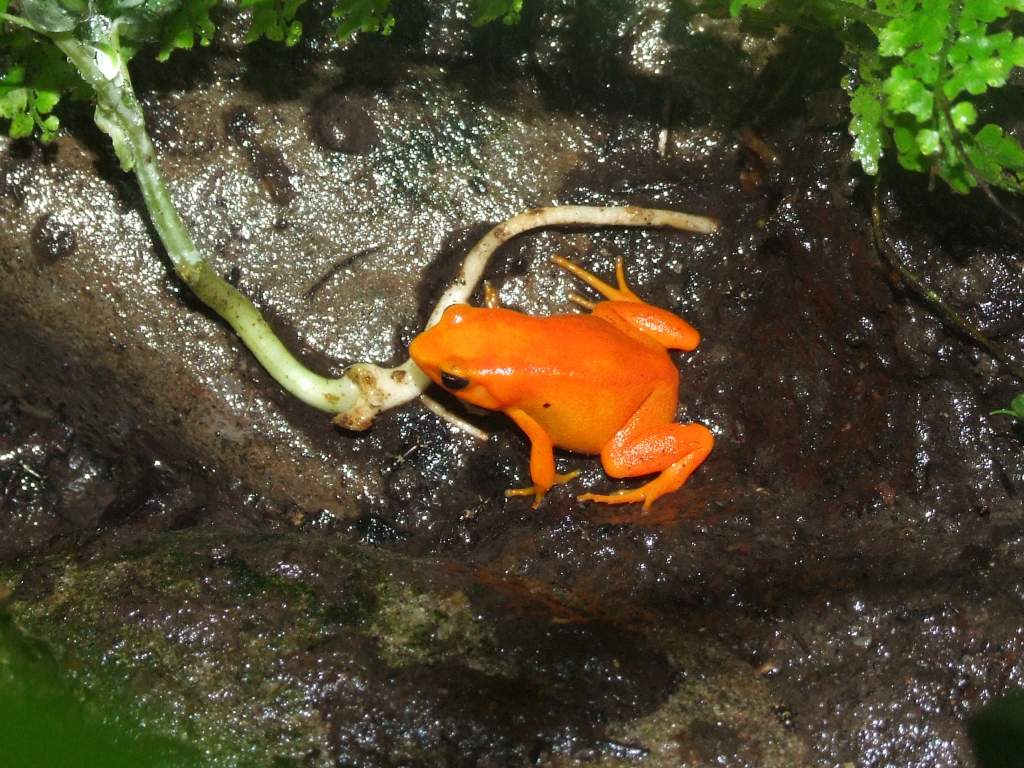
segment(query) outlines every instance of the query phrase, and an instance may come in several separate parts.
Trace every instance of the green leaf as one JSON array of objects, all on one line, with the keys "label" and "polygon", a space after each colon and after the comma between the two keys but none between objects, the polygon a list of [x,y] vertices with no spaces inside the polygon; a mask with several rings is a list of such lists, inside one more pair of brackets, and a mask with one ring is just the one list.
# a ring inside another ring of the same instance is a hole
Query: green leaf
[{"label": "green leaf", "polygon": [[184,0],[178,9],[169,15],[163,23],[160,40],[160,46],[156,58],[160,61],[166,61],[175,49],[190,50],[197,42],[202,46],[208,46],[212,42],[215,32],[215,26],[209,13],[219,0]]},{"label": "green leaf", "polygon": [[881,121],[883,108],[877,86],[862,85],[855,88],[851,101],[852,118],[850,124],[850,133],[855,139],[852,152],[853,158],[860,162],[866,174],[873,175],[877,173],[879,161],[882,154],[882,126]]},{"label": "green leaf", "polygon": [[914,38],[911,27],[910,20],[905,18],[894,18],[878,35],[879,44],[878,53],[883,56],[903,56],[908,48],[912,45]]},{"label": "green leaf", "polygon": [[961,141],[973,174],[989,184],[1018,193],[1024,192],[1024,150],[1014,137],[1006,135],[1001,127],[988,123],[972,136],[968,133],[961,134]]},{"label": "green leaf", "polygon": [[992,412],[992,415],[1007,415],[1024,422],[1024,392],[1014,397],[1008,409],[1000,409]]},{"label": "green leaf", "polygon": [[242,0],[243,7],[253,7],[253,12],[250,27],[246,35],[246,42],[251,42],[262,37],[275,42],[283,42],[288,46],[294,45],[301,38],[302,24],[294,19],[305,0]]},{"label": "green leaf", "polygon": [[1001,165],[1016,168],[1024,168],[1024,150],[1014,138],[1006,135],[1001,127],[994,124],[987,124],[975,135],[975,142],[979,148],[995,158]]},{"label": "green leaf", "polygon": [[476,0],[475,9],[472,22],[473,26],[483,26],[500,18],[507,26],[518,22],[522,8],[522,0]]},{"label": "green leaf", "polygon": [[950,110],[950,114],[954,127],[957,131],[962,132],[975,123],[978,117],[977,112],[973,104],[967,101],[962,101],[953,106]]},{"label": "green leaf", "polygon": [[72,11],[64,7],[55,0],[20,0],[20,6],[25,17],[40,29],[50,32],[67,32],[73,30],[77,25],[80,19],[80,14]]},{"label": "green leaf", "polygon": [[50,114],[64,95],[78,98],[89,94],[90,90],[83,82],[62,52],[47,40],[24,29],[0,33],[0,45],[7,68],[0,78],[0,119],[10,121],[6,128],[7,132],[17,137],[28,136],[35,131],[43,141],[53,140],[59,125],[57,117]]},{"label": "green leaf", "polygon": [[968,194],[976,185],[976,181],[967,171],[965,166],[961,163],[954,165],[945,165],[939,167],[939,175],[950,187],[955,192],[959,194]]},{"label": "green leaf", "polygon": [[44,115],[50,113],[60,100],[60,92],[52,90],[37,90],[35,91],[34,106],[37,112]]},{"label": "green leaf", "polygon": [[929,53],[920,48],[908,53],[904,58],[904,65],[914,72],[915,76],[931,89],[939,79],[941,69],[939,57],[933,53]]},{"label": "green leaf", "polygon": [[339,40],[345,40],[355,32],[378,33],[386,36],[390,34],[395,23],[395,19],[390,10],[391,0],[339,0],[332,12],[332,17],[339,20],[339,24],[336,36]]},{"label": "green leaf", "polygon": [[982,22],[987,23],[1006,16],[1006,7],[1007,3],[1003,0],[968,0],[964,4],[962,13],[966,17],[976,19]]},{"label": "green leaf", "polygon": [[917,40],[922,50],[931,55],[938,54],[947,41],[949,20],[950,21],[948,0],[941,0],[935,1],[923,0],[921,11],[915,17],[917,36]]},{"label": "green leaf", "polygon": [[22,65],[13,65],[0,81],[0,88],[6,86],[19,85],[24,83],[26,68]]},{"label": "green leaf", "polygon": [[0,117],[13,120],[15,116],[26,111],[28,103],[28,90],[23,87],[16,87],[5,90],[0,90]]},{"label": "green leaf", "polygon": [[921,161],[921,155],[915,133],[904,125],[897,125],[893,130],[893,138],[898,151],[897,159],[901,166],[909,170],[921,171],[925,168]]},{"label": "green leaf", "polygon": [[1011,44],[1007,46],[1005,55],[1015,68],[1024,66],[1024,37],[1019,36],[1014,38]]},{"label": "green leaf", "polygon": [[13,138],[23,138],[32,135],[35,125],[31,115],[25,112],[15,113],[12,119],[9,130],[9,135]]},{"label": "green leaf", "polygon": [[744,8],[749,8],[755,10],[759,10],[764,8],[768,1],[769,0],[730,0],[730,4],[729,9],[732,16],[738,16]]},{"label": "green leaf", "polygon": [[56,116],[51,115],[40,122],[38,126],[40,131],[40,140],[44,143],[49,143],[55,139],[60,125],[59,120]]},{"label": "green leaf", "polygon": [[920,122],[925,122],[932,116],[934,97],[931,91],[925,87],[923,83],[916,78],[911,70],[897,65],[883,86],[888,98],[887,103],[890,110],[898,113],[903,112],[911,114]]},{"label": "green leaf", "polygon": [[921,129],[916,135],[915,140],[921,154],[926,156],[938,154],[941,147],[939,131],[932,129]]}]

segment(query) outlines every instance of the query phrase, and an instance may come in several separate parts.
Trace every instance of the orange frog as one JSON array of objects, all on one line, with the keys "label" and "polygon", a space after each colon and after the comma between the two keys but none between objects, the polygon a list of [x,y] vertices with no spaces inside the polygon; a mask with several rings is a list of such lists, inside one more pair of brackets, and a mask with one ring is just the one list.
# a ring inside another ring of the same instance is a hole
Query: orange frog
[{"label": "orange frog", "polygon": [[655,499],[680,487],[711,452],[714,436],[704,425],[674,423],[679,391],[679,372],[666,351],[670,349],[692,351],[701,340],[698,332],[678,316],[642,301],[626,284],[621,258],[617,264],[617,289],[558,255],[552,259],[609,299],[595,304],[575,295],[570,298],[592,310],[590,314],[535,317],[498,307],[493,291],[488,293],[487,307],[477,308],[462,304],[449,307],[438,323],[416,337],[409,348],[412,359],[432,380],[467,403],[506,414],[525,432],[531,443],[530,469],[533,486],[507,491],[507,495],[534,495],[534,509],[553,485],[571,480],[579,472],[556,474],[553,448],[599,455],[606,473],[615,479],[660,473],[643,486],[606,495],[586,493],[579,500],[616,504],[642,502],[646,511]]}]

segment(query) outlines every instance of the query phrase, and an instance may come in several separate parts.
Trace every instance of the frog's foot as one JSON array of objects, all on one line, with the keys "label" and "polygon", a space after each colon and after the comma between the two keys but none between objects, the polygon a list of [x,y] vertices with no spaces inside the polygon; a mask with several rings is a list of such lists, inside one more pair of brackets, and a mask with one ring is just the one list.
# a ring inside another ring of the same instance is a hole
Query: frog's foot
[{"label": "frog's foot", "polygon": [[532,485],[528,487],[507,489],[505,492],[505,497],[513,497],[534,495],[535,499],[532,508],[538,508],[545,494],[552,486],[566,483],[578,476],[580,470],[574,470],[568,473],[560,474],[556,473],[552,485],[547,487],[540,487],[536,485]]},{"label": "frog's foot", "polygon": [[[630,289],[625,278],[623,259],[619,256],[616,261],[616,276],[618,287],[613,287],[588,271],[557,254],[552,256],[552,260],[555,264],[568,271],[585,283],[596,290],[609,300],[628,302],[643,302],[640,298]],[[575,293],[569,298],[585,307],[586,306]]]},{"label": "frog's foot", "polygon": [[621,490],[614,490],[609,494],[584,494],[578,498],[583,502],[596,502],[600,504],[638,504],[643,503],[643,512],[647,511],[657,498],[670,494],[686,481],[686,479],[699,463],[704,460],[702,456],[695,460],[692,456],[688,456],[684,460],[673,465],[649,482],[635,488],[625,488]]},{"label": "frog's foot", "polygon": [[593,501],[606,504],[642,503],[645,513],[655,500],[680,488],[711,452],[714,442],[714,435],[702,424],[680,424],[676,423],[645,426],[655,408],[675,407],[675,387],[659,386],[637,411],[629,422],[601,452],[602,463],[607,474],[614,478],[637,477],[658,472],[657,476],[642,486],[609,494],[584,494],[579,497],[581,501]]},{"label": "frog's foot", "polygon": [[600,494],[588,493],[578,496],[578,500],[582,502],[590,501],[612,505],[617,505],[642,502],[645,513],[657,498],[675,489],[664,487],[666,483],[659,483],[660,477],[635,489],[625,489],[606,494]]},{"label": "frog's foot", "polygon": [[589,501],[612,505],[618,505],[643,502],[643,508],[646,512],[658,495],[648,495],[645,491],[648,484],[635,489],[625,489],[605,494],[585,493],[577,497],[579,501],[584,502]]}]

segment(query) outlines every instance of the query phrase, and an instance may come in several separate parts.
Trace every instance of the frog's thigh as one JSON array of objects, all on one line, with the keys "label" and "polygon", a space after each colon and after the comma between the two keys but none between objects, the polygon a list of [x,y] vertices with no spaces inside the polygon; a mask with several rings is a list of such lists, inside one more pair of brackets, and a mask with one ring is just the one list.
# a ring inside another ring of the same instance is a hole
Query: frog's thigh
[{"label": "frog's thigh", "polygon": [[671,423],[632,434],[622,440],[615,439],[601,452],[602,463],[608,475],[615,478],[635,477],[663,471],[685,458],[693,464],[679,482],[679,486],[710,452],[713,445],[713,434],[701,424],[685,424]]},{"label": "frog's thigh", "polygon": [[609,475],[616,478],[632,477],[660,472],[659,476],[641,487],[611,495],[588,494],[580,498],[608,503],[625,503],[643,501],[645,509],[660,496],[678,489],[705,459],[712,449],[714,440],[711,432],[701,424],[652,423],[652,412],[663,413],[663,398],[669,395],[675,399],[675,392],[658,389],[653,393],[625,427],[617,433],[601,453],[602,464]]},{"label": "frog's thigh", "polygon": [[[630,329],[656,341],[667,349],[676,349],[690,351],[696,348],[700,341],[700,334],[694,327],[680,317],[668,311],[642,302],[606,301],[598,304],[594,309],[592,314],[609,322],[628,333]],[[678,397],[676,392],[672,397]]]}]

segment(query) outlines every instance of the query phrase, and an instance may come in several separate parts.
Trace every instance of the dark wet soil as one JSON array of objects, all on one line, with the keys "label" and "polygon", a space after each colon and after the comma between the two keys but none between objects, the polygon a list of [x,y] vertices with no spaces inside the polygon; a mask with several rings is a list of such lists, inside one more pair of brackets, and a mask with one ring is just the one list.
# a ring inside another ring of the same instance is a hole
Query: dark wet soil
[{"label": "dark wet soil", "polygon": [[[567,165],[550,197],[564,203],[629,203],[703,212],[720,218],[723,231],[706,240],[661,232],[548,232],[507,245],[489,275],[515,308],[551,312],[556,285],[542,275],[554,250],[604,273],[623,255],[639,294],[688,318],[704,335],[698,351],[681,357],[680,420],[704,422],[716,433],[716,450],[690,482],[643,519],[625,521],[574,500],[578,488],[615,489],[592,458],[564,455],[559,462],[583,472],[571,488],[556,488],[537,512],[502,492],[526,480],[527,441],[500,418],[471,418],[492,435],[474,444],[418,405],[384,415],[369,435],[334,434],[316,415],[282,403],[245,353],[235,350],[247,397],[262,397],[282,410],[286,436],[369,479],[343,496],[315,473],[309,497],[292,493],[285,462],[260,459],[261,484],[213,451],[191,458],[164,403],[152,421],[109,421],[94,392],[54,399],[46,382],[81,363],[41,332],[9,358],[36,361],[5,372],[0,421],[0,570],[13,591],[8,608],[26,632],[44,637],[84,691],[125,687],[161,731],[193,740],[219,765],[242,747],[281,758],[258,765],[972,765],[963,722],[984,703],[1023,685],[1024,432],[991,413],[1023,386],[899,282],[876,250],[868,214],[874,187],[849,160],[843,100],[829,71],[794,81],[776,68],[802,46],[826,52],[834,41],[791,40],[765,69],[734,63],[735,47],[703,32],[672,48],[670,75],[602,31],[625,23],[613,4],[597,5],[592,21],[557,3],[513,31],[452,32],[450,16],[426,14],[423,29],[395,34],[401,56],[447,64],[431,77],[484,103],[521,100],[540,115],[565,112],[600,122],[605,142]],[[1024,348],[1024,274],[1017,236],[985,201],[959,198],[888,167],[881,199],[886,235],[910,268],[1010,351]],[[405,61],[398,56],[356,88],[306,93],[304,140],[335,157],[356,158],[395,148],[385,127]],[[219,112],[213,154],[236,152],[266,205],[293,212],[303,190],[294,145],[274,143],[273,115],[230,103]],[[432,266],[394,292],[416,301],[393,333],[398,346],[407,345],[454,261],[490,222],[446,221]],[[31,254],[39,271],[73,259],[85,238],[55,210],[34,221],[27,244],[4,241],[8,253]],[[60,162],[11,144],[3,159],[0,188],[14,211],[24,203],[24,165]],[[300,280],[303,303],[321,302],[361,264],[349,253]],[[695,61],[721,63],[736,87],[727,99],[682,66]],[[344,67],[367,73],[386,43],[375,40],[337,54]],[[165,148],[182,141],[181,102],[161,109]],[[668,89],[676,141],[665,157],[654,150]],[[317,361],[328,358],[308,336],[286,326],[288,338]],[[581,57],[594,61],[571,94],[563,86]],[[318,60],[312,43],[285,63],[302,70]],[[260,279],[236,264],[235,280],[256,295]],[[526,82],[531,100],[509,90],[509,72]],[[27,309],[0,310],[21,328]]]}]

